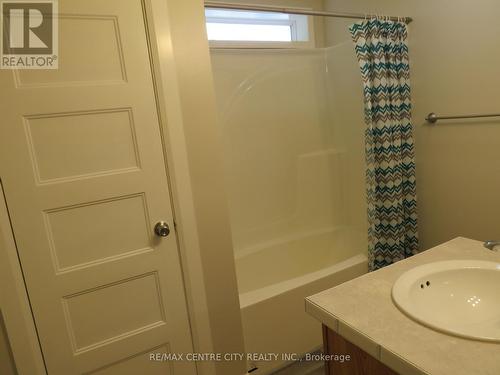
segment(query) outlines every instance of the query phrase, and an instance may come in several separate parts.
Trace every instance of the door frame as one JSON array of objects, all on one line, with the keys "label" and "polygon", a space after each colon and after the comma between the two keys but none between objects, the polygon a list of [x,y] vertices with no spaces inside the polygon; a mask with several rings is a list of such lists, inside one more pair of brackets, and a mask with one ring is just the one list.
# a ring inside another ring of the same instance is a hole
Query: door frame
[{"label": "door frame", "polygon": [[[227,198],[225,192],[222,147],[216,109],[215,95],[208,40],[206,36],[204,6],[204,0],[145,0],[146,24],[148,28],[153,77],[155,86],[163,145],[179,244],[179,248],[192,333],[194,352],[244,353],[243,332]],[[198,362],[197,367],[199,375],[230,375],[246,373],[246,361],[228,362]]]},{"label": "door frame", "polygon": [[47,375],[43,359],[34,322],[19,260],[9,216],[8,209],[0,179],[0,286],[0,311],[2,315],[11,352],[13,361],[19,375]]}]

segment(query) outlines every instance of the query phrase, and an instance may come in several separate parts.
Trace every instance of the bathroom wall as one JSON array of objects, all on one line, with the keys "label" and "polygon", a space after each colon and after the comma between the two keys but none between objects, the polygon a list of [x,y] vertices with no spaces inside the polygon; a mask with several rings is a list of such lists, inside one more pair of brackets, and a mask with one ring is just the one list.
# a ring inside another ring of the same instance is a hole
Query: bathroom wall
[{"label": "bathroom wall", "polygon": [[[325,8],[332,11],[389,14],[411,16],[414,20],[410,25],[409,39],[411,59],[411,73],[413,108],[413,121],[415,130],[417,161],[417,186],[418,190],[421,248],[426,249],[456,236],[465,236],[480,240],[500,237],[500,118],[485,120],[442,121],[435,126],[426,125],[424,119],[429,112],[441,114],[484,113],[500,112],[500,50],[497,45],[500,35],[500,24],[497,19],[500,11],[500,2],[493,0],[474,1],[456,0],[377,0],[325,0]],[[328,46],[351,41],[347,28],[353,21],[335,18],[326,21],[326,41]],[[360,101],[361,83],[357,80],[352,83],[353,101]],[[359,120],[346,124],[359,134]],[[348,51],[351,61],[355,53]],[[360,105],[351,104],[353,110]]]}]

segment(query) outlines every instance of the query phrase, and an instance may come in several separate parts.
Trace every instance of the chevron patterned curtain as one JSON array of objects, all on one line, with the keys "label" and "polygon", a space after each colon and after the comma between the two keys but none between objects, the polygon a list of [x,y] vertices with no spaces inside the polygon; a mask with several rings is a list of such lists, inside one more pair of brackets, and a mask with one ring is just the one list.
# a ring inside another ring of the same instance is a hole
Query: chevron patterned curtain
[{"label": "chevron patterned curtain", "polygon": [[418,253],[416,182],[415,175],[414,146],[412,134],[409,71],[409,61],[407,41],[407,25],[403,23],[376,19],[355,22],[350,28],[363,78],[366,131],[365,129],[367,198],[368,208],[368,254],[370,270],[375,270]]}]

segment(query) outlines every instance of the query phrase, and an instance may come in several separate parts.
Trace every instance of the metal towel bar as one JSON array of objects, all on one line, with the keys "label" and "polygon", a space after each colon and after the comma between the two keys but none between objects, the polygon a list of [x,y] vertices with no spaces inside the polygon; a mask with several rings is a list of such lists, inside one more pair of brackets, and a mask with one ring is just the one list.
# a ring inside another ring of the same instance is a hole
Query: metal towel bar
[{"label": "metal towel bar", "polygon": [[498,117],[500,117],[500,114],[475,114],[467,115],[445,116],[438,116],[436,113],[432,112],[433,113],[429,113],[425,120],[430,123],[433,124],[437,122],[438,120],[459,119],[481,118]]}]

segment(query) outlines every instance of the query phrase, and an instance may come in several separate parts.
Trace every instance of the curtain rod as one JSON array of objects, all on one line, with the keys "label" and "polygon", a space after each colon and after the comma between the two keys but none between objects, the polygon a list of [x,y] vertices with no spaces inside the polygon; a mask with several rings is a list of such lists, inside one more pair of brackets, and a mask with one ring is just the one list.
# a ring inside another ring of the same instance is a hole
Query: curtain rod
[{"label": "curtain rod", "polygon": [[205,8],[219,8],[239,10],[260,11],[294,14],[317,16],[331,17],[357,19],[371,19],[373,18],[388,19],[392,21],[399,21],[407,23],[412,22],[412,18],[408,17],[387,16],[371,14],[349,13],[341,13],[324,11],[314,10],[309,10],[293,8],[276,7],[272,6],[254,5],[230,3],[209,1],[205,1]]}]

